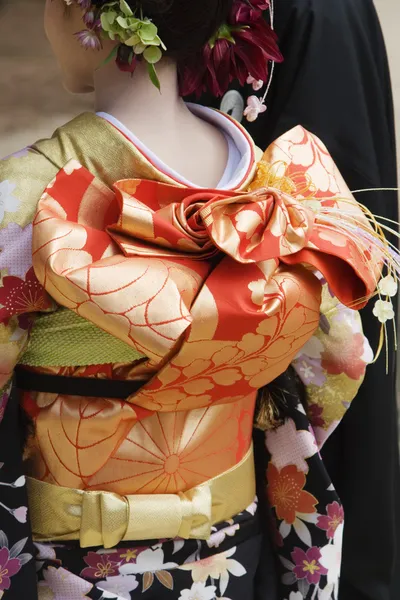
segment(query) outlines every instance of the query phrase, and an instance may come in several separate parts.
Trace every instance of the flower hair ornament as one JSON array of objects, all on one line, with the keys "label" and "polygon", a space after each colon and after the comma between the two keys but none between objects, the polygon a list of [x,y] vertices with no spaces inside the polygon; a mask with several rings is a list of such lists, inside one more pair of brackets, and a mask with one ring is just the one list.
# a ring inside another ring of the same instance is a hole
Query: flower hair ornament
[{"label": "flower hair ornament", "polygon": [[[259,114],[266,111],[265,101],[270,86],[274,63],[283,61],[277,42],[277,38],[273,29],[274,15],[274,9],[273,0],[234,0],[227,22],[221,26],[213,37],[204,47],[200,56],[194,57],[183,65],[180,70],[181,82],[181,92],[183,96],[194,94],[200,96],[202,92],[210,91],[214,96],[219,97],[223,96],[233,80],[238,80],[242,87],[247,83],[252,85],[254,91],[258,91],[269,82],[267,89],[263,97],[250,96],[244,114],[248,121],[255,121]],[[270,23],[264,18],[264,11],[269,11]],[[271,73],[269,67],[272,62]]]},{"label": "flower hair ornament", "polygon": [[[266,110],[265,101],[272,75],[274,63],[283,61],[273,29],[273,0],[233,0],[232,7],[226,21],[198,53],[178,64],[180,92],[182,96],[199,95],[208,90],[217,97],[223,96],[232,81],[237,79],[242,86],[249,82],[256,92],[269,82],[267,89],[263,97],[250,96],[244,114],[249,121],[254,121],[258,115]],[[74,34],[86,49],[101,49],[103,38],[119,42],[107,60],[115,58],[118,66],[121,70],[133,73],[139,61],[146,62],[151,81],[160,90],[160,86],[155,66],[161,59],[167,49],[160,37],[157,25],[144,15],[139,2],[133,10],[125,0],[106,1],[102,0],[63,0],[68,5],[77,4],[83,10],[83,19],[86,28]],[[270,12],[270,24],[264,17],[265,10]],[[272,63],[271,71],[268,67]]]}]

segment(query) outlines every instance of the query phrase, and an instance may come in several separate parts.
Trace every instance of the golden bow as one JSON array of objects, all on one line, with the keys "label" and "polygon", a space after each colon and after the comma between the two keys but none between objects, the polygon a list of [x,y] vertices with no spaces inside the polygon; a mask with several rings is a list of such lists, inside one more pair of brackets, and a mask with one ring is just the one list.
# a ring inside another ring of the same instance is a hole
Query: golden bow
[{"label": "golden bow", "polygon": [[211,527],[215,524],[229,519],[249,506],[255,497],[255,488],[253,451],[251,447],[241,462],[222,474],[188,491],[175,494],[128,495],[123,497],[111,492],[77,490],[28,479],[31,518],[34,540],[43,541],[79,540],[81,547],[91,547],[100,546],[111,549],[122,541],[132,541],[154,539],[172,539],[178,537],[184,539],[208,539],[211,534]]}]

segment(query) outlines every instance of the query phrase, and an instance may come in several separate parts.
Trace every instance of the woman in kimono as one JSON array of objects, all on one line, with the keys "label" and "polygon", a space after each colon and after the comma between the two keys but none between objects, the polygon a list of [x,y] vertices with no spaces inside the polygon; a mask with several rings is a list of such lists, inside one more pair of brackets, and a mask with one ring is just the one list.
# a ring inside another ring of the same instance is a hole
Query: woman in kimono
[{"label": "woman in kimono", "polygon": [[[91,599],[252,600],[330,600],[337,597],[344,512],[318,452],[355,397],[373,355],[357,313],[377,291],[374,313],[383,327],[393,316],[391,297],[397,292],[396,259],[375,219],[353,199],[323,143],[299,125],[261,152],[238,122],[221,113],[182,101],[182,96],[208,90],[219,97],[234,78],[257,89],[267,82],[269,62],[282,60],[273,33],[262,17],[269,4],[260,0],[155,0],[131,1],[46,0],[45,28],[62,71],[65,85],[71,92],[95,91],[96,113],[83,114],[57,130],[51,139],[39,141],[0,164],[0,464],[0,596],[6,599]],[[253,95],[245,111],[250,120],[265,110],[261,97]],[[267,433],[255,461],[252,440],[253,425]],[[274,575],[269,582],[256,574],[267,570]]]}]

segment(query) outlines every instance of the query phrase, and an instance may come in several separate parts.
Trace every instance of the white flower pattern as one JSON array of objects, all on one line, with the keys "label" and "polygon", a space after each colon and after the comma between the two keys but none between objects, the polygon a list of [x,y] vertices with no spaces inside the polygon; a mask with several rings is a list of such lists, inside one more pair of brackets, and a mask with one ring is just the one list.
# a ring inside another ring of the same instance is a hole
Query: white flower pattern
[{"label": "white flower pattern", "polygon": [[236,546],[227,551],[198,561],[190,564],[186,564],[180,567],[181,570],[191,570],[194,582],[205,582],[210,577],[215,580],[219,580],[220,590],[222,594],[227,590],[230,575],[237,577],[243,577],[246,573],[246,569],[237,560],[230,558],[236,553]]},{"label": "white flower pattern", "polygon": [[13,195],[13,193],[16,187],[16,184],[12,183],[8,180],[3,180],[5,181],[0,182],[0,225],[4,219],[5,213],[14,213],[18,210],[20,203],[19,199]]},{"label": "white flower pattern", "polygon": [[392,297],[396,296],[398,289],[398,284],[392,276],[388,275],[380,280],[378,286],[378,290],[383,296]]},{"label": "white flower pattern", "polygon": [[108,577],[106,580],[96,584],[96,587],[103,592],[103,599],[107,598],[121,600],[130,600],[131,596],[130,592],[134,590],[138,587],[139,583],[134,575],[122,575],[118,576]]},{"label": "white flower pattern", "polygon": [[389,320],[393,319],[395,315],[393,305],[391,301],[377,300],[374,307],[373,312],[374,316],[378,317],[379,322],[383,324]]},{"label": "white flower pattern", "polygon": [[206,584],[202,582],[194,582],[190,590],[188,589],[182,590],[179,600],[214,600],[215,598],[216,586],[206,586]]},{"label": "white flower pattern", "polygon": [[154,549],[150,548],[140,553],[137,558],[136,563],[131,563],[123,565],[119,568],[120,573],[125,575],[149,572],[152,573],[178,567],[176,563],[171,562],[164,564],[164,551],[160,548]]}]

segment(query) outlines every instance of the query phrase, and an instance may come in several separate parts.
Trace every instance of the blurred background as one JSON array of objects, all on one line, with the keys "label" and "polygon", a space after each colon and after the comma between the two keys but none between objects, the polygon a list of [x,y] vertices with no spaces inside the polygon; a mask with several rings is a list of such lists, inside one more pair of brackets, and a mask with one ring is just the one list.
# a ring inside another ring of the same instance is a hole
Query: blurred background
[{"label": "blurred background", "polygon": [[[41,137],[49,136],[57,126],[79,113],[91,107],[91,97],[67,95],[60,84],[57,67],[51,55],[48,44],[43,33],[42,16],[44,0],[0,0],[0,156],[4,156],[25,146]],[[400,46],[399,42],[400,4],[399,0],[374,0],[380,16],[387,43],[391,64],[396,106],[398,139],[400,140]]]}]

